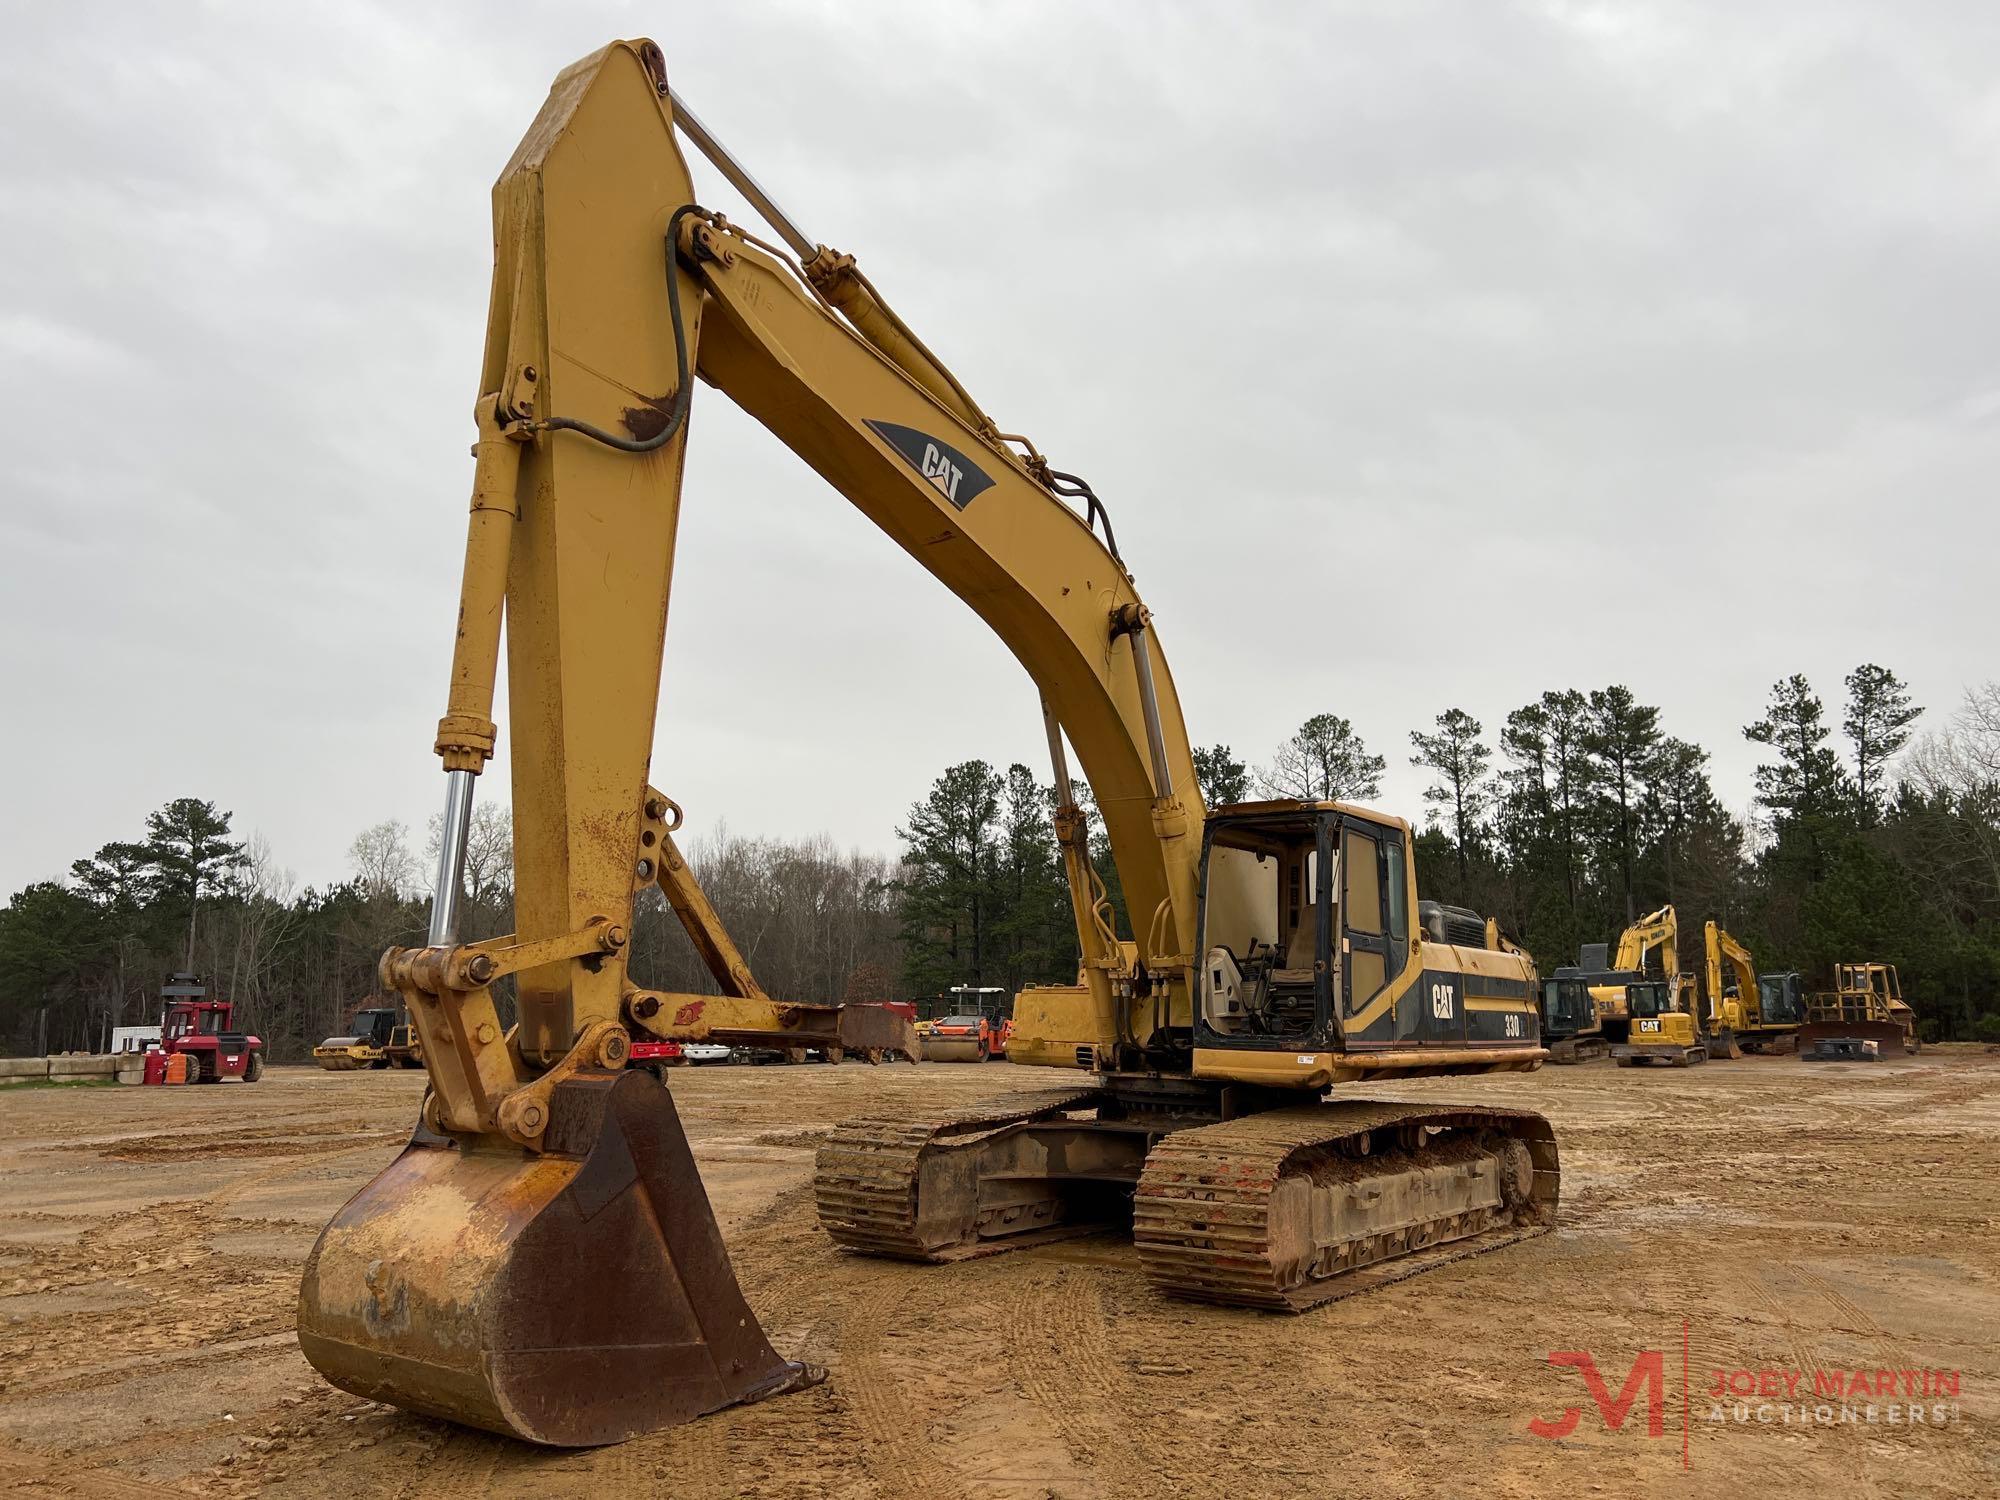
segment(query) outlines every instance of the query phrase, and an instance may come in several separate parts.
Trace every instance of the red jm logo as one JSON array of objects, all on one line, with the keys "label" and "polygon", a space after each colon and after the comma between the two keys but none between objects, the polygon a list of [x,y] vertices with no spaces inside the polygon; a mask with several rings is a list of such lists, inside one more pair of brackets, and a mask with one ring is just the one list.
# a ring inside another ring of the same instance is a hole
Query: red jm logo
[{"label": "red jm logo", "polygon": [[[1614,1400],[1591,1354],[1586,1351],[1551,1351],[1547,1362],[1554,1368],[1575,1368],[1581,1371],[1588,1391],[1609,1431],[1622,1430],[1642,1386],[1647,1390],[1647,1437],[1661,1437],[1664,1433],[1664,1359],[1661,1350],[1643,1351],[1634,1362],[1618,1396]],[[1583,1413],[1572,1405],[1557,1420],[1531,1419],[1527,1426],[1534,1435],[1551,1440],[1567,1437],[1575,1430]]]}]

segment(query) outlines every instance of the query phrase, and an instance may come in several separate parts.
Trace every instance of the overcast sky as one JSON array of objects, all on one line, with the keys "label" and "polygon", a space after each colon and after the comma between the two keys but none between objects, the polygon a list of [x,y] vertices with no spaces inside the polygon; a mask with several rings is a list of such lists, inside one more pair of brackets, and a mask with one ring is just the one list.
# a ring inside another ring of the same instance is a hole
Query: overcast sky
[{"label": "overcast sky", "polygon": [[[1740,737],[1778,677],[1804,670],[1831,702],[1858,661],[1892,666],[1937,716],[1990,675],[2000,396],[2000,8],[1988,3],[1259,4],[335,5],[14,5],[0,58],[0,386],[8,421],[0,509],[0,895],[65,868],[179,794],[215,799],[307,884],[344,878],[353,834],[390,816],[421,829],[443,793],[431,742],[443,698],[471,472],[468,450],[490,270],[488,190],[560,68],[614,36],[654,35],[676,87],[812,236],[850,252],[996,418],[1096,485],[1162,633],[1196,742],[1226,741],[1255,763],[1311,712],[1340,712],[1392,763],[1383,805],[1415,816],[1426,775],[1408,767],[1408,733],[1455,704],[1488,725],[1547,688],[1627,682],[1674,733],[1709,747],[1724,800],[1745,809],[1757,750]],[[691,832],[816,833],[884,852],[904,811],[946,764],[979,755],[1047,771],[1033,686],[972,615],[719,392],[698,390],[653,779],[687,808]],[[697,161],[703,202],[733,209],[732,194]],[[504,798],[504,751],[480,791]]]}]

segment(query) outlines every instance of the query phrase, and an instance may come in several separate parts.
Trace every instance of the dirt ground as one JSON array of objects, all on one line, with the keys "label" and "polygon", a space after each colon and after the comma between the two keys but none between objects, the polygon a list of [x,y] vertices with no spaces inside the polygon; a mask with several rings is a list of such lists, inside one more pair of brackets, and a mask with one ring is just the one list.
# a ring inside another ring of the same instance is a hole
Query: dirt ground
[{"label": "dirt ground", "polygon": [[[1293,1318],[1164,1301],[1146,1287],[1128,1244],[1108,1234],[951,1267],[911,1267],[837,1254],[816,1228],[808,1190],[815,1139],[847,1114],[975,1099],[1052,1079],[1001,1065],[682,1069],[671,1085],[748,1295],[780,1350],[830,1367],[826,1385],[603,1451],[543,1452],[357,1400],[320,1383],[292,1340],[297,1277],[320,1223],[399,1148],[419,1099],[422,1075],[275,1069],[255,1087],[0,1090],[0,1495],[136,1496],[164,1491],[359,1496],[665,1494],[711,1500],[734,1496],[1029,1500],[1169,1496],[1823,1493],[1955,1497],[2000,1491],[2000,1057],[1953,1047],[1878,1065],[1807,1065],[1787,1056],[1636,1073],[1604,1064],[1372,1091],[1382,1097],[1460,1096],[1544,1110],[1562,1144],[1564,1195],[1558,1232]],[[1782,1396],[1709,1401],[1716,1372],[1841,1372],[1952,1371],[1960,1392],[1917,1399],[1927,1419],[1912,1427],[1903,1396],[1828,1402],[1826,1423]],[[1614,1402],[1635,1362],[1660,1352],[1661,1434],[1650,1436],[1644,1376],[1621,1430],[1610,1430],[1579,1369],[1552,1367],[1552,1351],[1590,1351]],[[1581,1415],[1567,1438],[1530,1432],[1574,1405]]]}]

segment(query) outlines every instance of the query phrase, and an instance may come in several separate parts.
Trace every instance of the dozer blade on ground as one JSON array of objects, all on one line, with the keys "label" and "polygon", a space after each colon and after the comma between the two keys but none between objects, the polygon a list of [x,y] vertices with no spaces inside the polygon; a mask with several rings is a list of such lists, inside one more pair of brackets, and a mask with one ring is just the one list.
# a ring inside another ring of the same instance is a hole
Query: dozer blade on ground
[{"label": "dozer blade on ground", "polygon": [[1905,1028],[1896,1022],[1869,1020],[1844,1020],[1808,1023],[1799,1029],[1796,1042],[1801,1058],[1807,1060],[1862,1059],[1870,1055],[1859,1044],[1870,1041],[1876,1044],[1874,1057],[1905,1056],[1912,1051]]},{"label": "dozer blade on ground", "polygon": [[298,1325],[301,1348],[320,1374],[347,1392],[552,1447],[606,1444],[822,1380],[824,1371],[780,1358],[743,1298],[669,1094],[650,1074],[591,1070],[576,1073],[553,1088],[542,1154],[483,1146],[470,1150],[421,1126],[399,1157],[334,1216],[309,1257],[301,1289]]}]

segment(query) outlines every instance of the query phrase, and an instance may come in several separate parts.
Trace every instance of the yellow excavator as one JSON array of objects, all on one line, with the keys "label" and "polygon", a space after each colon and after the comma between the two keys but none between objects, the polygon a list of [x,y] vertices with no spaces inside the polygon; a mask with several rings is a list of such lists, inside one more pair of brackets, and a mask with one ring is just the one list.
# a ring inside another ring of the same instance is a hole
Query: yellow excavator
[{"label": "yellow excavator", "polygon": [[[1163,1290],[1204,1301],[1293,1310],[1549,1229],[1558,1207],[1557,1142],[1539,1114],[1469,1103],[1320,1102],[1333,1085],[1537,1068],[1543,1060],[1531,963],[1485,946],[1481,925],[1419,901],[1409,824],[1344,802],[1269,801],[1206,809],[1161,640],[1093,490],[989,418],[853,263],[803,234],[677,98],[651,41],[618,41],[565,70],[493,190],[496,259],[480,393],[470,519],[447,707],[434,740],[446,773],[444,832],[428,941],[380,963],[420,1034],[430,1087],[409,1145],[324,1228],[304,1270],[297,1327],[305,1356],[337,1386],[409,1409],[551,1445],[604,1444],[823,1378],[774,1351],[741,1293],[666,1087],[627,1063],[635,1039],[913,1051],[908,1020],[880,1007],[823,1007],[767,995],[722,927],[673,840],[681,811],[648,780],[690,404],[697,379],[718,387],[991,625],[1039,689],[1059,806],[1055,816],[1083,960],[1079,983],[1027,992],[1016,1008],[1015,1057],[1068,1068],[1073,1082],[955,1113],[848,1122],[820,1148],[814,1187],[821,1224],[839,1245],[914,1261],[951,1261],[1128,1220],[1146,1274]],[[457,896],[475,780],[500,739],[491,713],[505,616],[518,932],[483,943],[457,941]],[[634,894],[657,884],[707,963],[719,995],[664,993],[635,981],[626,959]],[[1096,796],[1135,931],[1116,931],[1069,777],[1072,749]],[[773,243],[698,205],[676,127],[775,229]],[[519,1022],[504,1025],[492,986],[514,977]]]},{"label": "yellow excavator", "polygon": [[1639,979],[1627,985],[1628,1036],[1624,1042],[1611,1045],[1610,1053],[1617,1067],[1666,1063],[1679,1068],[1705,1062],[1713,1055],[1710,1037],[1703,1032],[1694,1013],[1680,1005],[1680,993],[1664,979]]},{"label": "yellow excavator", "polygon": [[1692,977],[1679,971],[1677,917],[1673,906],[1667,905],[1638,919],[1622,931],[1613,957],[1606,945],[1585,945],[1577,965],[1598,1012],[1603,1040],[1614,1045],[1625,1043],[1633,1027],[1628,990],[1632,984],[1661,979],[1667,985],[1669,1009],[1691,1010]]},{"label": "yellow excavator", "polygon": [[1804,995],[1797,972],[1758,973],[1749,950],[1711,919],[1704,928],[1707,1027],[1717,1056],[1736,1057],[1742,1052],[1782,1051],[1794,1044],[1804,1018]]}]

